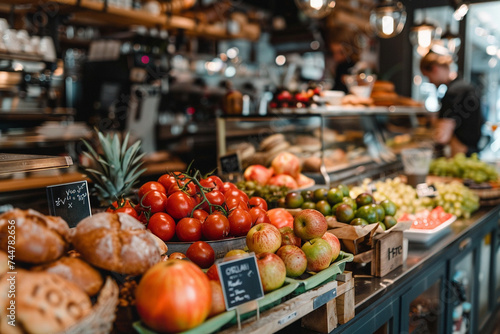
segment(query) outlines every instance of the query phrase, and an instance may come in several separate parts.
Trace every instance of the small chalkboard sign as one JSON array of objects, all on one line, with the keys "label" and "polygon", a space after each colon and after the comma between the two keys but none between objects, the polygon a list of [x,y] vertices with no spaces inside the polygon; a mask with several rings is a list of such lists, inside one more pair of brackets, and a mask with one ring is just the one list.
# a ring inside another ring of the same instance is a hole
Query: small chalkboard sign
[{"label": "small chalkboard sign", "polygon": [[248,302],[256,300],[265,297],[260,279],[255,255],[252,255],[224,262],[217,263],[218,270],[223,292],[226,308],[228,311]]},{"label": "small chalkboard sign", "polygon": [[416,187],[417,196],[420,198],[425,197],[435,197],[437,192],[435,186],[433,185],[429,185],[425,183],[420,183],[422,184],[418,184]]},{"label": "small chalkboard sign", "polygon": [[226,174],[241,173],[242,171],[240,159],[238,153],[233,153],[222,156],[219,157],[221,172],[222,174]]},{"label": "small chalkboard sign", "polygon": [[65,220],[70,227],[74,227],[83,219],[91,215],[91,209],[89,199],[89,194],[87,181],[79,181],[70,183],[49,186],[46,188],[49,211],[50,215],[59,216]]}]

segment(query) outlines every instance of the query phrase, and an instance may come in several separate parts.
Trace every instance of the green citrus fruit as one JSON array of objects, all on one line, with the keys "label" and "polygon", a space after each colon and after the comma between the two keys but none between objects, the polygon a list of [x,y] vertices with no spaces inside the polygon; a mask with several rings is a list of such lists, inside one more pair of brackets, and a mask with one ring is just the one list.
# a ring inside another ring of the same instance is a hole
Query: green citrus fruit
[{"label": "green citrus fruit", "polygon": [[337,188],[332,188],[328,191],[327,196],[327,201],[332,205],[342,202],[342,200],[344,196],[343,191]]},{"label": "green citrus fruit", "polygon": [[341,184],[336,187],[341,190],[342,190],[344,197],[349,196],[349,189],[346,185],[342,184]]},{"label": "green citrus fruit", "polygon": [[387,199],[380,203],[384,209],[386,215],[390,216],[394,216],[397,210],[397,206],[391,201]]},{"label": "green citrus fruit", "polygon": [[326,200],[327,195],[328,191],[327,189],[323,188],[319,188],[315,190],[314,191],[314,201],[317,202],[321,201],[322,200]]},{"label": "green citrus fruit", "polygon": [[332,210],[330,204],[325,200],[321,200],[316,203],[316,210],[317,210],[323,214],[324,216],[328,216],[332,214]]},{"label": "green citrus fruit", "polygon": [[355,216],[357,218],[361,218],[365,220],[370,224],[375,223],[378,221],[378,215],[376,209],[372,207],[369,205],[364,205],[366,206],[362,206],[356,211]]},{"label": "green citrus fruit", "polygon": [[315,203],[311,201],[306,201],[302,204],[301,209],[316,209],[316,203]]},{"label": "green citrus fruit", "polygon": [[351,225],[361,226],[368,225],[368,222],[365,220],[361,218],[355,218],[350,222],[350,226]]},{"label": "green citrus fruit", "polygon": [[354,211],[352,207],[344,203],[342,203],[337,207],[335,211],[335,215],[338,222],[339,221],[345,223],[349,223],[353,218],[354,220]]},{"label": "green citrus fruit", "polygon": [[311,190],[304,190],[300,192],[305,202],[306,201],[314,201],[314,192]]},{"label": "green citrus fruit", "polygon": [[344,197],[342,200],[342,202],[349,205],[355,210],[357,209],[357,205],[355,200],[350,197]]},{"label": "green citrus fruit", "polygon": [[365,205],[372,204],[373,202],[373,198],[371,194],[367,193],[362,193],[356,197],[356,202],[358,207],[361,207]]},{"label": "green citrus fruit", "polygon": [[297,192],[289,192],[285,197],[285,206],[288,208],[294,209],[295,208],[300,208],[304,202],[304,200],[301,194]]},{"label": "green citrus fruit", "polygon": [[371,204],[371,205],[377,212],[378,217],[378,221],[383,221],[384,217],[385,217],[385,213],[384,209],[381,205],[377,204]]},{"label": "green citrus fruit", "polygon": [[386,228],[386,227],[383,222],[378,222],[379,225],[385,232]]},{"label": "green citrus fruit", "polygon": [[397,224],[397,220],[392,216],[388,215],[386,215],[383,221],[384,225],[385,225],[386,229],[390,229],[391,228]]}]

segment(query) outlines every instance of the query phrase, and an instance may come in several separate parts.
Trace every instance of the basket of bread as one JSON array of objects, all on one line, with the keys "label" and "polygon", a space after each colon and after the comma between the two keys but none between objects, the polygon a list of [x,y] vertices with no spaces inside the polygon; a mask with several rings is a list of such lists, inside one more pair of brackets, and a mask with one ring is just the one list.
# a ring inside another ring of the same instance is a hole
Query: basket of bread
[{"label": "basket of bread", "polygon": [[124,275],[139,275],[161,260],[167,249],[165,244],[146,229],[139,221],[124,213],[100,213],[84,219],[74,228],[70,229],[65,221],[59,217],[47,216],[31,209],[27,210],[14,209],[0,215],[0,333],[10,334],[31,333],[108,333],[112,330],[119,298],[119,287],[113,277]]}]

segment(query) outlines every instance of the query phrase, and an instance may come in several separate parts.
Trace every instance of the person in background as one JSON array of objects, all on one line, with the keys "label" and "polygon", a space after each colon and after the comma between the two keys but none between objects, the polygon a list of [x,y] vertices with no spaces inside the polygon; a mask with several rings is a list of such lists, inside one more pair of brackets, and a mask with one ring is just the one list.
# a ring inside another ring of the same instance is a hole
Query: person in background
[{"label": "person in background", "polygon": [[449,145],[452,157],[458,153],[463,153],[469,156],[479,151],[478,144],[481,137],[481,129],[484,122],[482,117],[480,99],[476,91],[473,86],[466,82],[453,77],[450,67],[453,61],[450,55],[439,54],[431,50],[420,60],[420,69],[422,74],[428,78],[431,83],[438,87],[441,85],[447,85],[447,90],[441,101],[441,109],[439,110],[438,117],[435,123],[433,136],[438,150],[444,146]]}]

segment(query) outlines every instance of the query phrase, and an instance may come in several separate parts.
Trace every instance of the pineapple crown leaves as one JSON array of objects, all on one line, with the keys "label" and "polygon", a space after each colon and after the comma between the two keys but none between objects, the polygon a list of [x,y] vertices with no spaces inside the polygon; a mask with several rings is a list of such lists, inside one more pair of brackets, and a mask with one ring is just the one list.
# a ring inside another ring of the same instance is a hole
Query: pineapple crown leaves
[{"label": "pineapple crown leaves", "polygon": [[83,154],[93,161],[95,166],[84,169],[94,184],[95,189],[102,204],[109,205],[115,200],[121,197],[129,195],[133,186],[138,180],[140,176],[146,171],[146,168],[139,169],[143,164],[142,159],[146,153],[139,154],[141,142],[137,141],[128,148],[129,136],[129,132],[121,142],[116,134],[111,138],[109,134],[105,136],[101,132],[97,131],[99,141],[103,154],[98,154],[91,144],[84,139],[82,140],[88,151]]}]

